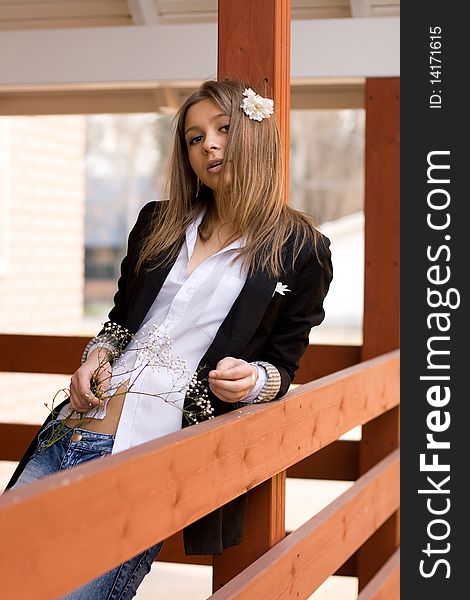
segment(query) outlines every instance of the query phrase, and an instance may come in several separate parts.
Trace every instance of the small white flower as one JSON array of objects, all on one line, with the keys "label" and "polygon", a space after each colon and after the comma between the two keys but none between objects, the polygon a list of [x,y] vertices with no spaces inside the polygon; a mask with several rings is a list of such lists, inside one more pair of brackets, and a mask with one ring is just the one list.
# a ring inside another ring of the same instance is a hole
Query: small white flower
[{"label": "small white flower", "polygon": [[281,283],[283,282],[277,282],[276,287],[273,293],[273,297],[276,292],[282,295],[285,295],[285,292],[289,292],[292,290],[288,289],[287,285],[283,284]]},{"label": "small white flower", "polygon": [[243,93],[244,98],[240,106],[248,117],[253,120],[260,121],[271,116],[274,111],[274,103],[272,99],[262,97],[250,88],[247,88]]}]

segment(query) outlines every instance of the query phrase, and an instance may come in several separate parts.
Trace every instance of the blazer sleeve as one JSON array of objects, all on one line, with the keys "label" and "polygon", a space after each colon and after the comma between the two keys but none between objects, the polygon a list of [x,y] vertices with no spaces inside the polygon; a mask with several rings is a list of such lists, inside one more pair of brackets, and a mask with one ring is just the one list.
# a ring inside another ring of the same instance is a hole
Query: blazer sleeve
[{"label": "blazer sleeve", "polygon": [[298,368],[302,356],[307,348],[309,341],[309,335],[311,328],[320,324],[323,320],[325,315],[323,305],[324,299],[329,289],[333,274],[330,249],[330,240],[322,235],[315,252],[313,248],[307,251],[307,257],[303,259],[301,266],[294,272],[292,277],[291,292],[286,293],[287,298],[284,309],[277,319],[273,330],[263,350],[261,359],[273,364],[279,371],[281,376],[281,385],[276,398],[283,396],[288,390]]}]

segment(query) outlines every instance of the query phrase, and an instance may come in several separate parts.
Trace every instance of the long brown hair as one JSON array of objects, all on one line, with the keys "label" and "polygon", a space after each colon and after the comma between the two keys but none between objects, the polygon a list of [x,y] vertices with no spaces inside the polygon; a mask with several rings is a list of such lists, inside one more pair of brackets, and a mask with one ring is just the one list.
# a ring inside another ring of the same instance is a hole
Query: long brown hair
[{"label": "long brown hair", "polygon": [[[228,80],[224,81],[207,81],[182,104],[175,118],[175,128],[167,173],[165,201],[159,211],[158,222],[154,222],[149,235],[144,243],[137,266],[138,270],[144,263],[153,268],[170,264],[176,257],[187,226],[202,209],[210,217],[215,216],[223,223],[230,223],[233,234],[227,244],[242,236],[246,242],[239,254],[250,276],[255,271],[261,269],[274,276],[279,276],[282,269],[282,250],[288,240],[292,244],[294,260],[305,243],[312,243],[316,249],[320,237],[312,217],[291,208],[285,203],[283,159],[279,133],[275,118],[266,118],[259,122],[248,118],[240,107],[244,90],[251,86],[243,81]],[[188,109],[196,103],[208,99],[212,100],[230,119],[230,126],[222,170],[215,199],[211,190],[203,185],[199,188],[197,178],[190,165],[185,136],[185,120]],[[230,185],[224,185],[224,176],[226,169],[230,169]]]}]

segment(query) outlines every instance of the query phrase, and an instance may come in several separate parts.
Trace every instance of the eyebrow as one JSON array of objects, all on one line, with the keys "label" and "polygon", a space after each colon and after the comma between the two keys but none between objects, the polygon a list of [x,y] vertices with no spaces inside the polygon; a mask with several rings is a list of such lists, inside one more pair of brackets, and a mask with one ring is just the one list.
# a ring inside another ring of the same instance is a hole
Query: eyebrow
[{"label": "eyebrow", "polygon": [[[211,122],[221,117],[227,117],[229,116],[224,113],[220,113],[210,118],[212,119],[210,119]],[[194,129],[199,129],[201,128],[197,125],[193,125],[185,130],[185,134],[186,136],[188,132]]]}]

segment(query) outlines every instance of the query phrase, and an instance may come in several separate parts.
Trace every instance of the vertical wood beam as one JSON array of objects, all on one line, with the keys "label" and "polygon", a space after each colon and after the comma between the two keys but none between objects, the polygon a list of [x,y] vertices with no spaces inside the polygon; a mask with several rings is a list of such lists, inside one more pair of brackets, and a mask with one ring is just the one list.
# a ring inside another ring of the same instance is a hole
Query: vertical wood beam
[{"label": "vertical wood beam", "polygon": [[364,336],[362,360],[366,360],[399,347],[399,309],[400,289],[399,268],[400,246],[400,202],[399,135],[399,78],[377,78],[366,80],[366,142],[365,217],[365,259]]},{"label": "vertical wood beam", "polygon": [[285,162],[285,189],[287,201],[289,186],[288,170],[289,160],[290,87],[290,28],[291,0],[218,0],[218,80],[235,78],[246,80],[264,95],[274,99],[275,114],[280,131]]},{"label": "vertical wood beam", "polygon": [[[399,347],[399,223],[400,219],[399,118],[400,91],[398,78],[367,79],[366,86],[366,174],[365,197],[365,283],[364,306],[364,339],[362,351],[362,361]],[[399,411],[397,407],[363,426],[359,454],[359,473],[364,473],[390,452],[399,446]],[[399,544],[399,513],[397,512],[362,546],[357,555],[359,586],[361,590],[395,550]]]},{"label": "vertical wood beam", "polygon": [[[289,157],[290,84],[290,26],[291,0],[218,0],[218,80],[236,78],[247,81],[263,95],[274,99],[275,116],[279,126],[284,159],[285,197],[288,201],[289,179],[288,175]],[[222,555],[213,557],[213,590],[216,591],[285,536],[285,490],[286,472],[283,471],[249,492],[247,515],[243,543],[228,549]]]},{"label": "vertical wood beam", "polygon": [[286,470],[259,485],[248,492],[248,503],[244,535],[242,544],[226,549],[222,555],[213,555],[213,591],[214,593],[278,542],[285,537],[285,496]]}]

